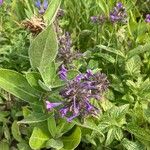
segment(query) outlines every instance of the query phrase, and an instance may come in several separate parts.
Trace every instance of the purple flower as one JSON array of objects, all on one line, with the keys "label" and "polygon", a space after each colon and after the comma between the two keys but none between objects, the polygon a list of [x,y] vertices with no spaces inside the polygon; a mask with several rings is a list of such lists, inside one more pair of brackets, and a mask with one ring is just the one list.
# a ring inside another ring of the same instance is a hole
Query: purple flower
[{"label": "purple flower", "polygon": [[48,0],[44,0],[44,2],[42,4],[40,0],[37,0],[35,3],[35,5],[38,9],[39,10],[39,14],[44,14],[48,6]]},{"label": "purple flower", "polygon": [[81,54],[76,51],[76,52],[71,51],[72,44],[71,37],[69,32],[64,32],[66,33],[62,36],[58,36],[59,42],[59,48],[58,57],[62,62],[63,60],[63,64],[71,64],[73,60],[74,60],[82,56]]},{"label": "purple flower", "polygon": [[73,107],[74,111],[73,109],[74,113],[75,114],[77,114],[75,115],[79,114],[79,107],[77,105],[76,101],[76,97],[74,95],[73,100]]},{"label": "purple flower", "polygon": [[75,118],[78,117],[78,114],[75,114],[70,117],[67,117],[67,121],[70,122]]},{"label": "purple flower", "polygon": [[91,16],[90,18],[91,22],[96,23],[94,24],[99,23],[101,24],[104,23],[104,22],[106,18],[104,15],[100,15],[98,16]]},{"label": "purple flower", "polygon": [[71,46],[71,43],[70,36],[69,32],[67,32],[65,33],[66,41],[66,49],[69,50],[70,50]]},{"label": "purple flower", "polygon": [[120,2],[118,2],[111,13],[110,14],[110,19],[113,23],[118,22],[125,22],[126,20],[127,15],[126,12],[125,8],[124,8],[122,3]]},{"label": "purple flower", "polygon": [[0,5],[4,4],[3,3],[3,0],[0,0]]},{"label": "purple flower", "polygon": [[45,10],[44,9],[40,9],[39,12],[39,14],[44,14]]},{"label": "purple flower", "polygon": [[87,71],[85,74],[81,73],[74,78],[73,80],[69,81],[65,88],[60,92],[60,95],[65,99],[63,104],[64,106],[61,111],[61,116],[66,117],[69,122],[73,119],[77,117],[83,118],[84,117],[90,115],[96,115],[98,111],[99,110],[90,103],[90,99],[94,98],[95,99],[100,100],[102,96],[103,93],[107,90],[109,82],[108,81],[106,75],[101,73],[97,73],[93,74],[91,70],[87,70]]},{"label": "purple flower", "polygon": [[75,79],[78,83],[79,82],[83,79],[85,78],[84,74],[80,74],[76,76]]},{"label": "purple flower", "polygon": [[89,77],[93,76],[92,70],[88,69],[85,76],[87,77],[85,78],[91,78]]},{"label": "purple flower", "polygon": [[91,18],[90,18],[93,23],[98,23],[98,17],[96,16],[91,16]]},{"label": "purple flower", "polygon": [[42,5],[40,0],[38,0],[35,2],[35,6],[39,9],[41,8],[41,4]]},{"label": "purple flower", "polygon": [[[67,84],[66,85],[60,92],[60,96],[64,99],[63,102],[64,103],[54,103],[46,102],[47,104],[47,109],[51,109],[60,105],[62,105],[59,107],[61,107],[59,111],[60,115],[62,118],[66,118],[67,121],[70,122],[77,117],[81,119],[86,117],[90,115],[95,116],[99,113],[99,109],[95,107],[95,106],[91,104],[90,100],[94,98],[96,100],[100,100],[104,92],[107,90],[109,83],[105,74],[99,72],[95,73],[88,69],[86,73],[81,73],[71,80],[67,80]],[[62,65],[62,70],[61,73],[63,74],[63,78],[66,70]]]},{"label": "purple flower", "polygon": [[119,9],[123,8],[123,6],[121,2],[118,2],[116,5],[117,8]]},{"label": "purple flower", "polygon": [[48,110],[52,110],[51,109],[56,107],[62,104],[63,103],[58,102],[60,103],[52,103],[48,101],[46,101],[46,107]]},{"label": "purple flower", "polygon": [[71,88],[63,94],[68,95],[70,95],[71,92],[73,92],[73,88]]},{"label": "purple flower", "polygon": [[61,108],[63,109],[59,109],[61,110],[59,111],[61,115],[62,119],[65,115],[66,116],[67,113],[69,109],[67,108]]},{"label": "purple flower", "polygon": [[58,73],[59,77],[63,80],[66,80],[67,78],[67,72],[68,70],[64,67],[66,66],[62,65]]},{"label": "purple flower", "polygon": [[146,17],[145,21],[148,23],[150,23],[150,14],[147,14]]},{"label": "purple flower", "polygon": [[85,100],[86,106],[88,111],[90,111],[94,108],[93,107],[88,101],[89,100]]},{"label": "purple flower", "polygon": [[48,6],[48,1],[46,0],[44,0],[43,5],[44,10],[46,10]]}]

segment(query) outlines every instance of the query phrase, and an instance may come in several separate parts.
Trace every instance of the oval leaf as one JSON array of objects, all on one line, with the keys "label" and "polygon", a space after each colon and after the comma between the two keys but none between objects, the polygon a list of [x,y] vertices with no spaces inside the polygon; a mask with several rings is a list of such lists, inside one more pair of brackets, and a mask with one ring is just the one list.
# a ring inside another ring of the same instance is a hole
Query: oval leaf
[{"label": "oval leaf", "polygon": [[72,149],[75,149],[79,144],[81,140],[81,131],[79,127],[77,127],[71,135],[67,136],[63,136],[62,139],[64,146],[63,148],[66,149],[70,149],[68,150]]},{"label": "oval leaf", "polygon": [[59,140],[50,139],[46,144],[46,147],[49,148],[53,148],[57,150],[62,148],[63,146],[63,142]]},{"label": "oval leaf", "polygon": [[33,68],[43,69],[50,65],[51,63],[55,58],[57,54],[58,48],[57,38],[56,34],[52,25],[50,25],[34,39],[31,43],[29,50],[29,55],[31,64]]},{"label": "oval leaf", "polygon": [[61,3],[61,0],[51,0],[51,1],[44,15],[44,20],[50,23],[52,23],[53,22],[59,8]]},{"label": "oval leaf", "polygon": [[18,122],[18,123],[29,124],[33,123],[37,123],[45,121],[50,117],[52,116],[49,114],[37,113],[33,113],[31,114],[24,119]]},{"label": "oval leaf", "polygon": [[29,85],[26,79],[23,75],[11,70],[4,69],[0,69],[0,87],[7,91],[8,92],[9,92],[19,98],[26,101],[27,102],[29,102],[35,104],[40,104],[42,103],[38,100],[39,98],[39,93]]},{"label": "oval leaf", "polygon": [[38,82],[40,82],[38,81],[42,79],[39,73],[37,72],[29,72],[27,73],[26,74],[26,78],[28,82],[31,86],[31,87],[35,88],[35,89],[43,92],[44,91],[40,86]]},{"label": "oval leaf", "polygon": [[124,138],[121,143],[127,150],[142,150],[145,149],[141,146],[143,145],[139,145],[141,144],[136,142],[130,141],[126,138]]},{"label": "oval leaf", "polygon": [[13,137],[19,142],[21,142],[22,141],[21,134],[19,130],[19,125],[18,127],[17,121],[14,121],[12,125],[12,129],[11,127]]},{"label": "oval leaf", "polygon": [[9,144],[5,142],[1,141],[0,144],[0,150],[9,150]]},{"label": "oval leaf", "polygon": [[46,141],[48,141],[50,136],[49,135],[47,129],[46,131],[44,127],[34,127],[32,134],[29,140],[29,144],[32,149],[40,149],[46,146]]},{"label": "oval leaf", "polygon": [[56,122],[53,114],[48,120],[47,118],[48,129],[53,138],[55,138],[57,134],[57,131]]}]

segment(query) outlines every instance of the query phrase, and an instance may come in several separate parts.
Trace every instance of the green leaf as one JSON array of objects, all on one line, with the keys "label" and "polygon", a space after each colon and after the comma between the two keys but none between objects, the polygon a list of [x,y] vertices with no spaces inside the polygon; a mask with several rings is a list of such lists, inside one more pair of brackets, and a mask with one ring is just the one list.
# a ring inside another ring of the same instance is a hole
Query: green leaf
[{"label": "green leaf", "polygon": [[19,124],[18,126],[17,121],[14,121],[11,128],[12,134],[16,141],[17,140],[19,142],[23,141],[22,140],[21,134],[19,128]]},{"label": "green leaf", "polygon": [[29,50],[29,55],[31,64],[33,68],[37,68],[41,74],[42,78],[46,85],[50,86],[52,81],[55,74],[55,65],[53,61],[55,60],[58,50],[58,45],[56,33],[55,33],[53,25],[50,25],[34,39],[31,43]]},{"label": "green leaf", "polygon": [[53,114],[51,117],[47,119],[48,129],[53,138],[55,138],[57,135],[57,129],[55,119]]},{"label": "green leaf", "polygon": [[103,52],[103,50],[117,55],[117,56],[121,56],[119,57],[125,58],[124,54],[120,51],[106,46],[102,45],[97,45],[97,48],[101,49]]},{"label": "green leaf", "polygon": [[67,79],[70,80],[71,80],[77,76],[80,72],[77,70],[69,70],[67,73]]},{"label": "green leaf", "polygon": [[150,131],[148,131],[144,128],[142,128],[138,126],[135,124],[128,124],[125,129],[132,134],[133,134],[138,138],[143,139],[141,140],[146,141],[150,142]]},{"label": "green leaf", "polygon": [[25,77],[21,74],[11,70],[4,69],[0,69],[0,87],[2,88],[8,92],[9,92],[19,98],[27,102],[40,105],[42,103],[39,100],[39,95],[38,91],[37,91],[30,86]]},{"label": "green leaf", "polygon": [[127,104],[117,107],[113,107],[110,111],[112,117],[118,119],[118,120],[124,118],[129,109],[129,104]]},{"label": "green leaf", "polygon": [[111,74],[112,80],[112,82],[111,87],[115,90],[121,93],[124,93],[124,89],[122,81],[119,77],[113,74]]},{"label": "green leaf", "polygon": [[115,138],[115,130],[112,128],[108,131],[106,140],[105,143],[106,147],[107,146],[111,144]]},{"label": "green leaf", "polygon": [[109,100],[105,99],[103,100],[102,100],[100,104],[104,111],[106,111],[112,108],[110,107],[113,107],[113,102],[112,104]]},{"label": "green leaf", "polygon": [[62,148],[63,146],[63,142],[59,140],[49,139],[51,140],[48,140],[46,144],[46,148],[53,148],[57,150]]},{"label": "green leaf", "polygon": [[133,49],[128,52],[127,57],[129,59],[134,56],[137,55],[142,54],[147,51],[150,51],[150,44],[148,43],[144,44],[146,45],[140,45],[137,47]]},{"label": "green leaf", "polygon": [[[94,137],[89,134],[86,134],[85,137],[87,142],[93,144],[95,146],[97,146],[95,139],[93,138]],[[100,137],[99,140],[101,141]]]},{"label": "green leaf", "polygon": [[112,108],[106,111],[106,112],[102,117],[102,122],[105,126],[107,125],[111,126],[115,126],[122,127],[125,123],[126,125],[126,120],[125,116],[128,111],[129,107],[129,105],[127,104],[125,105],[123,105],[119,107],[115,106],[111,107]]},{"label": "green leaf", "polygon": [[56,33],[55,33],[53,25],[50,25],[34,39],[31,43],[29,50],[29,55],[31,64],[33,68],[37,68],[42,69],[40,68],[45,68],[50,65],[52,61],[54,61],[55,58],[57,54],[58,49],[57,38]]},{"label": "green leaf", "polygon": [[79,127],[76,127],[74,131],[68,136],[63,136],[62,139],[64,146],[63,148],[65,149],[72,150],[70,149],[75,149],[79,144],[81,140],[81,131]]},{"label": "green leaf", "polygon": [[95,60],[91,59],[88,63],[88,64],[87,68],[94,69],[95,69],[99,68],[99,64],[97,60]]},{"label": "green leaf", "polygon": [[51,88],[53,87],[49,86],[48,86],[40,80],[38,82],[41,88],[44,90],[49,92],[53,90]]},{"label": "green leaf", "polygon": [[51,62],[48,66],[40,68],[39,67],[39,71],[42,77],[44,82],[46,85],[46,87],[47,85],[50,89],[53,83],[53,81],[56,75],[55,63],[53,62]]},{"label": "green leaf", "polygon": [[[55,88],[60,87],[65,85],[65,82],[61,79],[60,79],[59,75],[56,75],[52,84],[52,88]],[[69,70],[67,73],[67,79],[70,80],[71,80],[79,74],[79,71],[77,70]]]},{"label": "green leaf", "polygon": [[29,144],[31,148],[35,150],[38,149],[44,148],[46,146],[46,142],[49,140],[50,136],[48,130],[47,132],[47,128],[44,127],[46,126],[41,126],[43,127],[34,127],[32,134],[29,140]]},{"label": "green leaf", "polygon": [[55,17],[56,16],[61,3],[61,0],[51,0],[49,5],[43,17],[44,17],[44,20],[48,22],[50,24],[54,21]]},{"label": "green leaf", "polygon": [[5,142],[1,141],[0,144],[0,150],[9,150],[9,144]]},{"label": "green leaf", "polygon": [[81,32],[80,30],[79,37],[79,48],[82,53],[86,51],[89,47],[93,41],[92,42],[93,38],[92,40],[92,33],[94,33],[90,30],[82,30]]},{"label": "green leaf", "polygon": [[97,2],[99,6],[103,12],[104,14],[108,14],[108,10],[106,1],[104,0],[100,0],[102,1],[97,1]]},{"label": "green leaf", "polygon": [[8,142],[11,138],[11,135],[10,130],[8,126],[9,125],[2,123],[4,124],[3,127],[4,136],[7,140]]},{"label": "green leaf", "polygon": [[121,143],[127,150],[144,150],[143,146],[140,144],[136,142],[130,141],[128,139],[124,138]]},{"label": "green leaf", "polygon": [[65,81],[61,80],[59,76],[60,75],[56,75],[56,78],[55,76],[54,80],[52,84],[52,88],[55,88],[60,87],[65,85]]},{"label": "green leaf", "polygon": [[22,112],[24,117],[26,117],[31,114],[32,111],[30,110],[28,106],[24,106],[23,108],[22,106]]},{"label": "green leaf", "polygon": [[25,9],[25,3],[23,1],[19,0],[14,0],[12,1],[11,14],[14,20],[21,21],[25,19],[26,18]]},{"label": "green leaf", "polygon": [[[25,0],[26,7],[26,15],[28,16],[28,18],[32,18],[30,17],[33,16],[34,12],[34,4],[32,0]],[[29,15],[27,15],[27,14],[31,14]]]},{"label": "green leaf", "polygon": [[125,70],[126,70],[128,74],[135,77],[135,76],[139,76],[141,71],[142,61],[141,63],[141,58],[137,55],[133,56],[132,58],[128,59],[125,66]]},{"label": "green leaf", "polygon": [[82,124],[78,121],[74,121],[76,120],[72,121],[79,126],[93,130],[100,134],[100,135],[104,137],[104,135],[99,129],[95,122],[91,119],[85,119],[84,122],[84,124]]},{"label": "green leaf", "polygon": [[115,130],[114,135],[116,140],[121,141],[123,137],[123,132],[121,128],[116,127]]},{"label": "green leaf", "polygon": [[30,146],[26,143],[19,143],[17,144],[18,150],[31,150]]},{"label": "green leaf", "polygon": [[44,90],[41,88],[40,87],[39,82],[38,84],[39,80],[42,80],[41,75],[37,72],[27,72],[26,74],[26,78],[28,82],[31,86],[31,87],[35,88],[35,89],[43,92]]},{"label": "green leaf", "polygon": [[7,112],[1,112],[0,115],[0,122],[6,122],[7,119],[5,118],[10,114]]},{"label": "green leaf", "polygon": [[50,117],[51,117],[51,114],[37,113],[33,113],[29,115],[24,119],[20,121],[18,121],[18,123],[27,124],[37,123],[45,121]]},{"label": "green leaf", "polygon": [[150,124],[150,109],[148,108],[149,109],[144,109],[144,114],[146,119]]},{"label": "green leaf", "polygon": [[98,56],[101,57],[107,61],[113,64],[116,62],[115,58],[113,57],[109,54],[107,54],[99,53]]},{"label": "green leaf", "polygon": [[75,123],[72,122],[70,123],[67,122],[66,119],[60,119],[58,122],[57,128],[58,132],[58,137],[62,137],[61,136],[66,133],[74,127]]}]

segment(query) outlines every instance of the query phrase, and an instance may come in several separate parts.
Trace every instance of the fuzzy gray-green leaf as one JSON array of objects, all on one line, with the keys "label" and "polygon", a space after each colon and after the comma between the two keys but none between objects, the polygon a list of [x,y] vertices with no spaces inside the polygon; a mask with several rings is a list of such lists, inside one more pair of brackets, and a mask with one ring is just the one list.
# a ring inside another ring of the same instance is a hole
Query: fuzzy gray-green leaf
[{"label": "fuzzy gray-green leaf", "polygon": [[39,95],[40,93],[30,86],[25,77],[21,74],[11,70],[4,69],[0,69],[0,87],[2,88],[8,92],[9,92],[19,98],[27,102],[35,104],[41,104],[41,102],[39,100]]},{"label": "fuzzy gray-green leaf", "polygon": [[50,65],[51,63],[55,58],[57,54],[58,49],[58,45],[57,40],[56,33],[55,33],[53,25],[50,25],[34,39],[31,43],[29,50],[29,55],[31,64],[33,68],[43,69]]}]

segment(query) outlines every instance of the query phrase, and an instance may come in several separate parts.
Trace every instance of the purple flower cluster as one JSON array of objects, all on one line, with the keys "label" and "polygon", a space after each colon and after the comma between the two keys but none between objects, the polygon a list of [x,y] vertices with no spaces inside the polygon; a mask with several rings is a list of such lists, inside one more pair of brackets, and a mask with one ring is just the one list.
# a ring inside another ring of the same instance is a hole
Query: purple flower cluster
[{"label": "purple flower cluster", "polygon": [[63,80],[66,80],[67,78],[67,71],[68,71],[65,67],[64,65],[61,65],[60,69],[58,73],[59,77]]},{"label": "purple flower cluster", "polygon": [[98,23],[101,24],[105,22],[106,18],[104,15],[99,15],[101,16],[91,16],[90,20],[91,18],[91,22],[96,23],[94,24]]},{"label": "purple flower cluster", "polygon": [[[124,6],[123,8],[123,4],[120,2],[118,2],[114,8],[112,12],[111,11],[108,19],[109,20],[114,23],[117,22],[126,22],[126,21],[127,14]],[[107,19],[105,15],[101,15],[97,16],[91,16],[91,22],[96,23],[94,24],[98,23],[101,24],[105,22],[106,20],[107,22]]]},{"label": "purple flower cluster", "polygon": [[110,14],[110,19],[113,23],[116,22],[125,22],[127,15],[125,8],[125,7],[122,6],[124,5],[120,2],[118,2],[111,13]]},{"label": "purple flower cluster", "polygon": [[148,23],[150,23],[150,14],[147,14],[146,17],[145,21]]},{"label": "purple flower cluster", "polygon": [[52,103],[48,101],[46,101],[46,106],[47,110],[50,110],[56,107],[57,107],[63,103]]},{"label": "purple flower cluster", "polygon": [[0,0],[0,5],[4,4],[3,3],[3,0]]},{"label": "purple flower cluster", "polygon": [[60,93],[61,97],[65,100],[62,103],[52,104],[47,103],[47,108],[58,107],[56,106],[62,105],[62,106],[59,111],[60,114],[62,118],[66,118],[68,122],[71,122],[74,118],[78,117],[79,118],[83,118],[89,115],[91,115],[95,116],[99,113],[99,109],[92,105],[90,101],[92,99],[100,100],[104,92],[107,90],[109,83],[105,74],[101,73],[97,73],[93,74],[91,70],[86,70],[88,71],[84,74],[82,74],[82,73],[76,76],[73,80],[69,81],[68,82],[66,86]]},{"label": "purple flower cluster", "polygon": [[41,1],[42,0],[37,0],[35,4],[35,5],[38,9],[39,10],[39,14],[44,14],[48,6],[48,0],[44,0],[42,4]]},{"label": "purple flower cluster", "polygon": [[58,37],[59,43],[59,48],[58,57],[62,62],[63,60],[63,64],[71,64],[73,60],[80,57],[82,55],[77,52],[75,52],[71,51],[72,43],[71,38],[69,32],[64,32],[66,33],[62,36],[60,36]]}]

